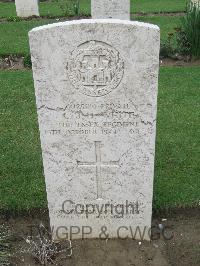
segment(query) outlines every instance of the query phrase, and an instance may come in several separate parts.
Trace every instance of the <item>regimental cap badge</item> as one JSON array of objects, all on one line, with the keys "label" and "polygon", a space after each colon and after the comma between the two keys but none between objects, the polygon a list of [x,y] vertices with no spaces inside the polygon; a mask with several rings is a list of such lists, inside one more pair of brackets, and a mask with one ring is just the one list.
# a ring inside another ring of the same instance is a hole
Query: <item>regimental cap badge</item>
[{"label": "regimental cap badge", "polygon": [[86,42],[80,45],[71,53],[71,57],[67,65],[67,72],[70,80],[74,87],[82,93],[88,96],[96,97],[100,97],[106,95],[115,89],[120,83],[122,79],[124,72],[124,63],[118,51],[114,48],[104,42],[97,41],[91,40],[93,41]]}]

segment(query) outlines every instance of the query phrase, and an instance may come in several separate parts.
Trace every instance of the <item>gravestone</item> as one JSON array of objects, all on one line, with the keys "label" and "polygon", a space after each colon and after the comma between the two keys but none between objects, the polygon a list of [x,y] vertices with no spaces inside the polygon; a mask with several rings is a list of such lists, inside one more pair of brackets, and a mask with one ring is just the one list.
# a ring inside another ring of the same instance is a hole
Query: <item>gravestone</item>
[{"label": "gravestone", "polygon": [[19,17],[24,17],[39,16],[38,1],[39,0],[15,0],[15,3],[17,15]]},{"label": "gravestone", "polygon": [[135,238],[140,239],[139,230],[144,234],[144,239],[149,239],[149,229],[151,225],[155,146],[157,97],[159,58],[159,28],[154,25],[137,22],[107,19],[109,20],[83,20],[59,23],[38,27],[29,32],[37,107],[45,177],[51,226],[54,239],[59,240],[63,238],[92,238],[117,237],[121,238],[132,237],[137,232]]},{"label": "gravestone", "polygon": [[91,8],[92,18],[95,19],[104,19],[109,18],[126,20],[130,20],[130,0],[91,0]]}]

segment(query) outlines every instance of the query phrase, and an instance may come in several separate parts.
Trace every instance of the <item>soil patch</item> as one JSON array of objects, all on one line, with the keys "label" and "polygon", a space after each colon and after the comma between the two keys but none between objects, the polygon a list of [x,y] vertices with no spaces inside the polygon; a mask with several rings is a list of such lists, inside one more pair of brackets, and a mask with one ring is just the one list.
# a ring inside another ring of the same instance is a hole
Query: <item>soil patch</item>
[{"label": "soil patch", "polygon": [[88,15],[82,16],[73,16],[69,17],[63,16],[54,16],[48,15],[46,16],[40,16],[22,17],[16,17],[18,16],[11,18],[0,18],[0,23],[14,22],[25,21],[40,21],[44,19],[45,20],[49,19],[50,20],[55,20],[55,24],[57,22],[68,21],[75,20],[88,19],[92,17]]},{"label": "soil patch", "polygon": [[24,62],[24,57],[12,56],[8,56],[4,58],[0,58],[0,70],[20,70],[25,69]]},{"label": "soil patch", "polygon": [[160,66],[177,66],[181,67],[188,66],[200,66],[200,59],[196,60],[188,60],[187,57],[183,58],[177,59],[168,58],[160,59]]},{"label": "soil patch", "polygon": [[[28,69],[28,67],[24,66],[24,57],[18,56],[8,56],[4,58],[0,58],[0,70],[19,70]],[[180,66],[178,67],[187,66],[200,66],[200,59],[198,60],[189,60],[186,58],[179,59],[163,58],[165,59],[160,59],[160,66]]]},{"label": "soil patch", "polygon": [[[176,211],[171,212],[170,217],[157,215],[153,220],[153,225],[162,229],[159,234],[153,234],[155,239],[150,242],[141,242],[131,239],[127,240],[117,239],[112,239],[102,240],[98,239],[92,240],[80,240],[72,241],[73,253],[71,258],[66,258],[65,254],[61,254],[55,258],[54,263],[60,266],[68,265],[73,266],[123,266],[186,266],[190,265],[195,266],[200,266],[200,225],[199,221],[200,217],[200,209],[183,210],[182,212]],[[31,235],[29,226],[38,226],[41,222],[48,228],[49,223],[48,218],[48,212],[46,211],[27,215],[13,218],[1,216],[0,222],[5,228],[9,228],[11,235],[10,239],[11,247],[11,255],[12,265],[25,266],[34,266],[39,265],[34,258],[28,251],[30,245],[24,240]],[[33,235],[37,235],[36,231]]]}]

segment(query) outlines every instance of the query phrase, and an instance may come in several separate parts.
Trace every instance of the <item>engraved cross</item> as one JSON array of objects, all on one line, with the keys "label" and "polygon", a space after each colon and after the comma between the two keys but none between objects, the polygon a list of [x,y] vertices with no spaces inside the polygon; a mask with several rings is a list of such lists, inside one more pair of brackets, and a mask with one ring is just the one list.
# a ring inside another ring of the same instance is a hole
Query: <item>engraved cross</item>
[{"label": "engraved cross", "polygon": [[95,155],[96,159],[94,162],[90,162],[82,161],[84,162],[78,161],[77,162],[79,168],[80,166],[87,167],[95,167],[96,169],[96,176],[97,194],[97,199],[102,199],[102,188],[101,175],[102,177],[101,171],[102,167],[119,167],[119,160],[117,161],[111,161],[105,162],[101,160],[101,141],[96,141],[94,142],[95,146]]}]

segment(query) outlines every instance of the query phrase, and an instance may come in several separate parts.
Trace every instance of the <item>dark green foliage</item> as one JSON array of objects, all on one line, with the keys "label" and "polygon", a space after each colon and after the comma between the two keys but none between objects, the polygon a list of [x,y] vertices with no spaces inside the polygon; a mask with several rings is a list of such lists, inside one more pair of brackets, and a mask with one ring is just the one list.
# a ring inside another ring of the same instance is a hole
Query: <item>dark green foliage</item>
[{"label": "dark green foliage", "polygon": [[177,46],[177,50],[180,54],[185,55],[191,55],[191,44],[189,40],[188,39],[186,32],[185,32],[180,28],[181,29],[177,29],[176,34]]},{"label": "dark green foliage", "polygon": [[7,18],[7,21],[10,22],[18,22],[22,20],[20,17],[15,16],[11,16]]},{"label": "dark green foliage", "polygon": [[180,53],[190,55],[196,58],[200,58],[200,4],[195,4],[191,2],[190,1],[187,5],[187,11],[186,16],[184,16],[181,20],[181,27],[179,31],[177,31],[177,41],[180,52]]},{"label": "dark green foliage", "polygon": [[80,12],[79,13],[80,5],[80,0],[76,0],[75,7],[74,6],[75,14],[78,16]]},{"label": "dark green foliage", "polygon": [[76,15],[78,16],[79,14],[80,0],[55,0],[55,2],[57,2],[62,11],[63,15],[68,16],[72,16]]},{"label": "dark green foliage", "polygon": [[30,54],[29,54],[25,56],[23,62],[24,62],[24,66],[30,68],[32,67],[31,56]]},{"label": "dark green foliage", "polygon": [[161,41],[160,52],[160,56],[164,58],[170,57],[171,56],[175,53],[174,44],[174,35],[173,33],[169,33],[168,36],[167,40]]}]

